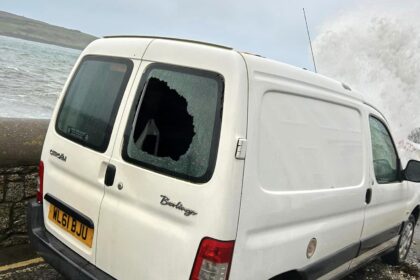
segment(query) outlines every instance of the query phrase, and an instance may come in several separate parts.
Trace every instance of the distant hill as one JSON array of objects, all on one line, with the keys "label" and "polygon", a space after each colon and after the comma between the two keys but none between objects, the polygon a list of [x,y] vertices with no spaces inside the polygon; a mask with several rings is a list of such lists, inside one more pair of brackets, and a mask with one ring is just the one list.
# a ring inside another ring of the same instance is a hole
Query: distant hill
[{"label": "distant hill", "polygon": [[74,30],[52,25],[39,21],[1,11],[0,12],[0,35],[14,37],[32,41],[56,45],[76,49],[83,49],[91,42],[97,38],[97,37]]}]

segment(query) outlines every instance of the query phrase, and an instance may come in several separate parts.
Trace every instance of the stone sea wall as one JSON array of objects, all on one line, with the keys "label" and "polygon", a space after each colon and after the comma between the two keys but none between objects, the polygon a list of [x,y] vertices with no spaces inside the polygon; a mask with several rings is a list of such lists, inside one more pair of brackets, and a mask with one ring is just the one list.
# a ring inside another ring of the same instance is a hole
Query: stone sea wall
[{"label": "stone sea wall", "polygon": [[0,118],[0,248],[26,243],[28,242],[26,223],[26,214],[25,209],[27,202],[31,199],[35,198],[38,184],[38,164],[40,157],[42,146],[49,121],[48,120],[22,119]]},{"label": "stone sea wall", "polygon": [[28,242],[27,236],[25,208],[27,201],[35,197],[37,188],[37,181],[38,175],[36,166],[21,166],[23,167],[0,168],[0,248],[24,243]]}]

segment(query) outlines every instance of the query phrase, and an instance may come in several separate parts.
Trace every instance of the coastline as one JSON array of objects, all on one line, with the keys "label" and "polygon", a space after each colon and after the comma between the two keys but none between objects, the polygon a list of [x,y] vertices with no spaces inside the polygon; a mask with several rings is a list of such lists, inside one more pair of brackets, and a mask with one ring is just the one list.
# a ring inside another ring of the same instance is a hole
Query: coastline
[{"label": "coastline", "polygon": [[86,46],[87,45],[82,45],[78,46],[70,44],[62,43],[53,41],[46,39],[33,37],[29,35],[11,34],[13,33],[2,32],[0,29],[0,36],[2,36],[19,39],[33,42],[40,43],[57,46],[71,49],[76,50],[83,50]]},{"label": "coastline", "polygon": [[97,37],[77,30],[62,27],[46,23],[41,21],[28,18],[3,11],[0,11],[0,35],[48,44],[80,50],[85,48],[89,43],[97,39]]}]

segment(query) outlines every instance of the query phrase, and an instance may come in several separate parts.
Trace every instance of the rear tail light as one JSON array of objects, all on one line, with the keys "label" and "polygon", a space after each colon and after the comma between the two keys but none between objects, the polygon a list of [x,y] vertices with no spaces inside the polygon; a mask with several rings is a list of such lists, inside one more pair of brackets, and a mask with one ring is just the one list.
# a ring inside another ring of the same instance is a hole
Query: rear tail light
[{"label": "rear tail light", "polygon": [[37,193],[37,202],[40,204],[44,203],[43,202],[43,192],[44,174],[44,166],[43,161],[40,161],[39,164],[39,170],[38,168],[39,175],[39,179]]},{"label": "rear tail light", "polygon": [[191,275],[190,280],[224,280],[228,279],[233,253],[234,245],[234,241],[221,241],[210,238],[204,238],[201,242],[194,263]]}]

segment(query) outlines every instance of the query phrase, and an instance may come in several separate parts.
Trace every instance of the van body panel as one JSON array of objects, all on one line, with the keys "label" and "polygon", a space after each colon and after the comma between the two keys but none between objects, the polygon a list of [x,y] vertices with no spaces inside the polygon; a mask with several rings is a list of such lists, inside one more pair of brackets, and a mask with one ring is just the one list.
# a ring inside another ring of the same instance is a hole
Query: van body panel
[{"label": "van body panel", "polygon": [[[248,138],[248,144],[238,232],[231,274],[232,279],[268,279],[282,272],[308,267],[347,248],[357,248],[363,224],[365,191],[369,182],[366,170],[367,162],[365,143],[366,136],[362,126],[362,119],[365,115],[360,104],[355,98],[346,96],[345,89],[338,87],[332,89],[327,80],[325,89],[322,84],[315,85],[299,82],[300,79],[308,82],[310,74],[302,73],[291,79],[289,69],[279,64],[264,64],[262,59],[246,56],[250,79]],[[309,259],[306,254],[309,241],[316,237],[317,244],[315,254]],[[347,175],[343,167],[348,163],[350,168],[357,171],[344,181]],[[350,258],[342,261],[343,265],[347,263],[341,270],[348,268]],[[303,157],[312,159],[310,167]],[[253,274],[249,273],[248,267],[253,267]],[[332,90],[338,90],[336,94],[330,94]]]},{"label": "van body panel", "polygon": [[[116,173],[114,185],[106,189],[101,207],[97,256],[97,266],[114,277],[121,279],[143,278],[148,279],[188,279],[200,242],[205,236],[221,240],[234,240],[236,236],[240,202],[243,170],[243,161],[235,159],[237,139],[246,138],[247,84],[242,82],[248,79],[245,64],[241,56],[233,51],[189,43],[182,43],[165,40],[155,40],[150,45],[146,52],[135,83],[138,86],[147,68],[159,63],[212,71],[220,74],[224,79],[223,110],[221,129],[215,169],[209,181],[202,183],[194,183],[165,174],[162,174],[126,161],[122,158],[124,131],[129,121],[131,108],[126,108],[123,114],[121,128],[118,133],[118,139],[110,163],[116,167]],[[181,202],[183,206],[198,213],[187,216],[177,209],[161,205],[163,195],[175,203]],[[133,88],[128,103],[136,107],[135,101],[139,89]],[[124,185],[122,189],[118,189],[118,184]]]},{"label": "van body panel", "polygon": [[[44,179],[44,195],[49,194],[78,211],[92,220],[94,224],[94,232],[92,245],[91,249],[48,219],[50,203],[44,200],[44,219],[46,229],[66,245],[91,263],[95,264],[96,242],[98,234],[98,226],[100,206],[104,193],[104,179],[107,166],[111,156],[122,112],[117,112],[107,148],[105,152],[99,152],[85,147],[80,144],[70,140],[57,133],[56,128],[56,121],[59,110],[72,79],[83,60],[83,58],[89,55],[99,56],[104,52],[108,58],[119,54],[109,49],[105,51],[100,48],[96,40],[84,50],[80,56],[69,78],[64,87],[52,116],[44,144],[41,159],[44,163],[45,170]],[[123,108],[127,100],[127,96],[133,83],[134,76],[139,66],[139,61],[133,60],[132,65],[131,75],[125,87],[120,104]],[[57,156],[53,156],[55,152],[65,156],[66,160],[60,160]],[[147,48],[143,43],[143,51]],[[141,51],[140,47],[137,51]]]}]

